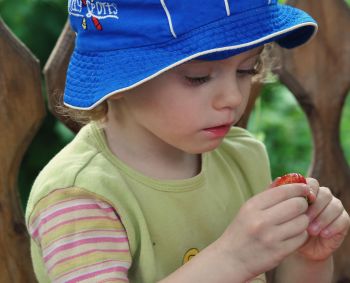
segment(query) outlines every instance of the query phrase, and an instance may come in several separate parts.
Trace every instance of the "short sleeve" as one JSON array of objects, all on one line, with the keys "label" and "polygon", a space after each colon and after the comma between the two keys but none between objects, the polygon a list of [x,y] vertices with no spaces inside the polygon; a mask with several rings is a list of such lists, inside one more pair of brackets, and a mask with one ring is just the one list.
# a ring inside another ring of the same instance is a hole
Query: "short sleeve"
[{"label": "short sleeve", "polygon": [[77,188],[55,190],[36,204],[29,220],[28,229],[32,239],[40,249],[42,257],[48,276],[52,282],[128,282],[127,274],[131,264],[131,258],[127,235],[126,231],[114,207],[105,201],[98,198],[94,195]]}]

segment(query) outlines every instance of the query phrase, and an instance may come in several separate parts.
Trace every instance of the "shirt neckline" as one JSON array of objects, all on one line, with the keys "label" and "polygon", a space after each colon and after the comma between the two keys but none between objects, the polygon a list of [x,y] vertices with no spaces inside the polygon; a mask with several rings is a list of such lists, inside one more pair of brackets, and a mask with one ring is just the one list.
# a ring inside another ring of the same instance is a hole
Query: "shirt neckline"
[{"label": "shirt neckline", "polygon": [[207,165],[208,154],[203,152],[202,156],[201,169],[199,173],[195,176],[190,178],[169,180],[167,178],[166,180],[153,178],[142,173],[131,167],[127,164],[121,160],[114,154],[112,152],[109,147],[103,130],[103,126],[96,122],[92,122],[90,125],[90,130],[95,141],[97,147],[102,154],[116,167],[122,172],[127,175],[131,178],[153,189],[161,191],[178,192],[182,192],[195,190],[201,188],[204,182]]}]

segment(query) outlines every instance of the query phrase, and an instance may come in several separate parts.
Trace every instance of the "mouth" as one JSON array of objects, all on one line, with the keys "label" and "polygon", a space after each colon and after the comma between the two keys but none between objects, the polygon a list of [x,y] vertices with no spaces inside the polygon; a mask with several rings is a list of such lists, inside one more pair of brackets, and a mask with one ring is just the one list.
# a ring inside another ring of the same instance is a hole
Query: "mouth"
[{"label": "mouth", "polygon": [[205,128],[204,131],[207,132],[216,137],[224,137],[229,131],[232,125],[233,124],[223,124],[225,125],[220,125],[215,127]]}]

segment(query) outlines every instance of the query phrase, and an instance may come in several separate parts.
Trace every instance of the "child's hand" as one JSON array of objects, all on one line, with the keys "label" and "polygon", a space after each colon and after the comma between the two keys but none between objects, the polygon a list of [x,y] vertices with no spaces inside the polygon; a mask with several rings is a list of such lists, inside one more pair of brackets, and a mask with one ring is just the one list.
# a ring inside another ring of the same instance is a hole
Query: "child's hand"
[{"label": "child's hand", "polygon": [[308,239],[307,229],[309,225],[309,218],[306,213],[308,209],[308,204],[305,198],[310,194],[310,189],[308,185],[304,184],[287,184],[279,187],[282,189],[269,189],[255,196],[247,201],[242,207],[236,217],[218,241],[219,246],[226,256],[228,264],[245,273],[246,278],[250,279],[257,275],[273,268],[279,264],[283,259],[300,248]]},{"label": "child's hand", "polygon": [[349,215],[345,210],[340,200],[334,197],[329,189],[325,187],[319,187],[318,183],[315,179],[309,178],[306,180],[311,187],[316,196],[316,199],[308,209],[307,214],[310,219],[310,224],[307,230],[309,234],[309,237],[307,241],[298,251],[301,255],[310,260],[323,260],[328,258],[342,243],[348,231],[350,224]]}]

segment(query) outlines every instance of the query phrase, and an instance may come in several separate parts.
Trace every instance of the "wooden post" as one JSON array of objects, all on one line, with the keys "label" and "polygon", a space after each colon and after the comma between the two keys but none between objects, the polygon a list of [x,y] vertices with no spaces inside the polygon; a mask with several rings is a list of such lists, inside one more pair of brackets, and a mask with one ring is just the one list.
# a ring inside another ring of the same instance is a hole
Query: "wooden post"
[{"label": "wooden post", "polygon": [[[340,145],[339,130],[342,110],[346,96],[350,89],[350,34],[349,30],[350,24],[350,9],[343,0],[311,0],[303,1],[295,0],[287,3],[307,11],[318,21],[319,31],[315,38],[307,44],[291,51],[281,50],[282,68],[279,72],[280,79],[293,93],[306,114],[311,127],[313,139],[313,160],[309,170],[309,175],[318,179],[321,185],[330,187],[334,194],[342,200],[346,209],[350,212],[350,170]],[[350,234],[335,256],[335,271],[334,282],[350,282]]]},{"label": "wooden post", "polygon": [[29,238],[24,222],[23,211],[18,197],[17,180],[19,168],[23,155],[40,125],[45,113],[44,103],[41,90],[40,65],[38,61],[30,52],[7,28],[0,17],[0,134],[0,232],[0,282],[36,282],[31,262]]},{"label": "wooden post", "polygon": [[69,128],[74,132],[78,132],[81,127],[78,123],[63,115],[56,108],[57,104],[61,104],[63,100],[63,94],[65,85],[66,75],[70,57],[73,51],[74,47],[75,34],[71,29],[68,22],[66,22],[65,26],[45,66],[43,71],[45,78],[47,90],[48,98],[48,103],[50,112],[57,118],[61,121]]}]

